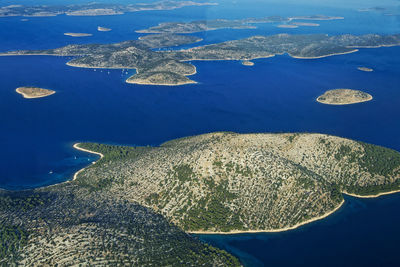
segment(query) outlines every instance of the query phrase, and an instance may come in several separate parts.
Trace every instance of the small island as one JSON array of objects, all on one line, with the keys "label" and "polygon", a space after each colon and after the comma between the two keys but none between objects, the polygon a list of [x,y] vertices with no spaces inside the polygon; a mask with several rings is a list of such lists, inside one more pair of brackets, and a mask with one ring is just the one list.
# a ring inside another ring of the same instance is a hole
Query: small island
[{"label": "small island", "polygon": [[137,74],[127,79],[126,82],[131,84],[150,85],[175,86],[190,84],[195,84],[198,83],[190,79],[183,75],[176,73],[168,71],[159,71],[157,72],[148,72]]},{"label": "small island", "polygon": [[16,92],[20,94],[25,98],[40,98],[44,97],[49,96],[56,93],[56,92],[52,90],[35,87],[20,87],[16,89]]},{"label": "small island", "polygon": [[358,90],[346,89],[333,89],[335,90],[331,90],[327,91],[322,95],[317,98],[317,102],[324,104],[335,105],[343,105],[359,103],[369,101],[373,99],[373,97],[369,94]]},{"label": "small island", "polygon": [[299,22],[294,22],[293,25],[300,26],[313,27],[317,27],[321,25],[317,23],[313,23]]},{"label": "small island", "polygon": [[294,28],[298,28],[298,26],[296,25],[287,24],[284,24],[276,26],[279,28],[287,28],[291,29]]},{"label": "small island", "polygon": [[247,66],[254,66],[254,62],[247,60],[243,60],[242,63],[242,65]]},{"label": "small island", "polygon": [[371,68],[365,67],[358,67],[357,69],[361,71],[368,72],[372,72],[375,71]]},{"label": "small island", "polygon": [[107,32],[112,30],[112,29],[104,27],[98,26],[97,30],[103,32]]},{"label": "small island", "polygon": [[66,32],[68,33],[64,33],[64,35],[74,37],[83,37],[92,36],[92,34],[84,33],[78,33]]}]

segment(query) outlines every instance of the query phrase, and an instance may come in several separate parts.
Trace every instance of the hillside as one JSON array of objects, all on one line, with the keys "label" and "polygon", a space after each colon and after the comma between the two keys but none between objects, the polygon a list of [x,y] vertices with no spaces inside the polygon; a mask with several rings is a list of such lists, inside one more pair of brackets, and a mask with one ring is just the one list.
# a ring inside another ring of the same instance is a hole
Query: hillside
[{"label": "hillside", "polygon": [[220,266],[240,266],[238,260],[226,252],[207,245],[188,235],[161,216],[144,207],[123,199],[114,198],[108,191],[96,192],[67,183],[41,189],[16,192],[0,191],[0,266],[72,266],[76,265],[91,266]]},{"label": "hillside", "polygon": [[106,156],[97,164],[80,173],[75,183],[95,191],[105,190],[119,198],[137,202],[153,209],[187,231],[210,231],[214,232],[243,231],[270,231],[291,228],[313,219],[326,215],[340,206],[343,200],[342,192],[364,195],[372,195],[383,192],[400,189],[400,154],[392,150],[342,138],[318,134],[254,134],[214,133],[170,141],[159,147],[139,148],[124,148],[124,154],[119,153],[121,148],[95,144],[80,144],[84,148],[102,153]]}]

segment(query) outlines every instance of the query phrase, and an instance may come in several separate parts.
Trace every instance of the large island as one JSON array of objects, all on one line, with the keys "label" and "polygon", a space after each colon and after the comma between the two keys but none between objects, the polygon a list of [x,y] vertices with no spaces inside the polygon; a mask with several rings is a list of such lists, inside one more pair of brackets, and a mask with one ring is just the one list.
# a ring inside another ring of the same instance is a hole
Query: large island
[{"label": "large island", "polygon": [[158,48],[192,44],[202,39],[194,36],[163,33],[143,36],[136,40],[112,44],[93,44],[71,45],[55,49],[39,50],[13,51],[1,54],[9,56],[14,55],[50,55],[69,56],[76,57],[67,63],[71,66],[89,68],[137,69],[137,74],[129,78],[128,82],[158,85],[180,85],[194,82],[184,76],[195,74],[195,67],[191,64],[185,62],[199,60],[233,60],[246,61],[258,58],[266,58],[287,53],[293,58],[306,59],[313,59],[356,52],[361,48],[376,48],[386,46],[400,46],[400,34],[388,35],[367,34],[359,36],[350,34],[333,36],[322,34],[299,35],[281,34],[266,36],[255,36],[243,39],[179,50],[163,50],[157,51]]},{"label": "large island", "polygon": [[116,15],[120,15],[125,13],[142,11],[157,10],[170,10],[180,8],[187,6],[193,6],[216,5],[216,3],[185,1],[159,1],[151,3],[119,4],[98,3],[94,2],[85,4],[65,5],[38,5],[34,6],[12,5],[4,6],[0,7],[0,17],[22,16],[33,17],[43,17],[63,15],[74,16],[95,16]]},{"label": "large island", "polygon": [[78,172],[73,181],[39,189],[16,192],[0,191],[0,231],[2,235],[0,263],[22,265],[39,264],[44,265],[89,263],[93,265],[177,265],[236,266],[240,264],[237,259],[225,252],[200,242],[184,232],[213,233],[268,232],[289,230],[314,220],[323,218],[340,208],[344,200],[342,194],[349,194],[362,197],[372,197],[400,191],[400,153],[393,150],[357,141],[321,134],[257,134],[211,133],[203,135],[173,140],[158,147],[128,147],[86,143],[76,144],[77,148],[102,155],[98,162]]}]

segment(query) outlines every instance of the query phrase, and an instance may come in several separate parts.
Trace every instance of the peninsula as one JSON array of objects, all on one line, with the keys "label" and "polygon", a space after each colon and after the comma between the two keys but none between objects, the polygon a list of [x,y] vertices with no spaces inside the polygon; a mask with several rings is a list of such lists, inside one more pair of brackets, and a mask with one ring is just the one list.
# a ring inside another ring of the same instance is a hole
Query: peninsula
[{"label": "peninsula", "polygon": [[27,265],[33,264],[50,265],[62,262],[68,265],[83,263],[106,265],[125,264],[164,266],[171,265],[240,266],[238,260],[226,252],[200,242],[184,232],[210,233],[269,232],[289,230],[314,220],[323,218],[340,208],[343,202],[343,193],[359,196],[375,196],[400,190],[400,153],[386,148],[338,137],[321,134],[242,134],[219,132],[173,140],[156,147],[134,147],[116,146],[91,143],[79,143],[74,147],[103,156],[96,163],[78,172],[73,181],[38,189],[16,192],[0,191],[0,231],[6,239],[1,248],[2,258],[0,262],[6,264]]},{"label": "peninsula", "polygon": [[323,95],[319,96],[316,100],[321,103],[325,104],[334,105],[343,105],[359,103],[369,101],[373,99],[373,97],[369,94],[358,90],[346,89],[333,89],[335,90],[330,90],[325,92]]},{"label": "peninsula", "polygon": [[0,7],[0,17],[21,16],[31,17],[44,16],[56,16],[60,15],[77,16],[95,16],[116,15],[120,15],[125,13],[142,11],[157,10],[171,10],[181,8],[188,6],[194,6],[217,5],[216,3],[188,1],[178,1],[168,0],[166,1],[150,2],[150,3],[120,4],[93,3],[69,5],[39,5],[35,6],[13,5]]},{"label": "peninsula", "polygon": [[[400,34],[388,35],[367,34],[358,36],[349,34],[333,36],[325,34],[296,35],[284,34],[265,36],[255,36],[244,39],[229,41],[179,50],[156,50],[162,47],[170,47],[198,42],[200,38],[194,36],[170,34],[154,34],[152,35],[142,36],[139,40],[135,40],[112,44],[92,44],[70,45],[56,49],[38,50],[13,51],[1,54],[5,56],[20,55],[49,55],[70,56],[75,58],[66,63],[70,66],[89,68],[105,68],[136,69],[138,73],[127,80],[135,82],[158,85],[170,85],[172,80],[177,81],[176,84],[191,83],[186,76],[190,75],[195,73],[195,67],[187,61],[204,60],[236,60],[240,61],[271,57],[277,55],[288,54],[292,57],[302,59],[313,59],[356,52],[361,48],[376,48],[384,46],[400,46]],[[151,72],[158,72],[155,77]]]},{"label": "peninsula", "polygon": [[44,97],[49,96],[56,93],[56,92],[52,90],[35,87],[20,87],[16,89],[16,92],[20,94],[25,98],[40,98]]},{"label": "peninsula", "polygon": [[85,37],[92,36],[92,34],[84,33],[78,33],[66,32],[68,33],[64,33],[64,35],[74,37]]}]

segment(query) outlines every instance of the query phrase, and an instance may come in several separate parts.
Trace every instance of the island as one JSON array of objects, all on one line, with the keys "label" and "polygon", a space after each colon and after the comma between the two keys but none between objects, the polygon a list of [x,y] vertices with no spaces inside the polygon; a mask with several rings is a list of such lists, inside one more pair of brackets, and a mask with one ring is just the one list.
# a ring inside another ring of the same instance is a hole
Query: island
[{"label": "island", "polygon": [[358,67],[357,69],[361,71],[368,72],[372,72],[375,71],[371,68],[365,67]]},{"label": "island", "polygon": [[74,147],[101,155],[97,162],[79,171],[72,181],[37,189],[21,191],[10,191],[0,190],[0,231],[2,238],[0,244],[1,264],[28,265],[32,264],[51,265],[61,262],[66,265],[78,265],[83,262],[95,265],[147,265],[160,266],[171,265],[240,266],[238,260],[226,252],[205,244],[186,233],[238,233],[286,231],[325,217],[339,209],[344,202],[343,193],[359,197],[374,197],[400,191],[400,153],[391,149],[349,139],[322,134],[300,133],[279,133],[240,134],[229,132],[217,132],[168,141],[160,146],[135,147],[119,146],[91,143],[78,143]]},{"label": "island", "polygon": [[106,32],[113,30],[112,29],[104,27],[98,26],[97,30],[99,31]]},{"label": "island", "polygon": [[335,90],[331,90],[327,91],[316,99],[319,103],[333,105],[343,105],[359,103],[369,101],[373,99],[373,97],[369,94],[358,90],[348,89],[333,89]]},{"label": "island", "polygon": [[287,28],[290,29],[297,28],[300,26],[289,24],[280,24],[282,25],[278,25],[277,27],[282,28]]},{"label": "island", "polygon": [[254,66],[254,62],[247,60],[243,60],[242,63],[242,65],[247,66]]},{"label": "island", "polygon": [[[268,23],[288,23],[297,20],[327,20],[344,19],[341,17],[331,17],[320,15],[315,16],[291,17],[272,16],[260,18],[251,18],[231,20],[223,19],[207,20],[203,20],[187,22],[173,22],[161,23],[156,26],[141,30],[137,30],[138,33],[192,33],[222,29],[252,29],[256,28],[255,24]],[[291,24],[278,25],[284,28],[298,28],[294,26],[318,26],[320,24],[303,22],[294,22]]]},{"label": "island", "polygon": [[68,33],[64,33],[64,35],[74,37],[85,37],[92,36],[92,34],[84,33],[78,33],[66,32]]},{"label": "island", "polygon": [[316,21],[317,20],[321,21],[338,20],[342,20],[345,18],[340,16],[335,16],[317,15],[312,15],[310,16],[297,16],[289,17],[289,18],[290,21],[295,20],[312,20]]},{"label": "island", "polygon": [[35,6],[11,5],[0,7],[0,17],[22,16],[31,17],[43,17],[63,15],[74,16],[95,16],[116,15],[120,15],[125,13],[142,11],[157,10],[171,10],[181,8],[188,6],[194,6],[217,5],[216,3],[188,1],[179,1],[168,0],[164,1],[160,1],[151,3],[119,4],[96,3],[96,2],[83,4],[61,5],[39,5]]},{"label": "island", "polygon": [[300,26],[313,27],[317,27],[321,25],[317,23],[313,23],[299,22],[295,22],[291,24],[294,24],[292,25]]},{"label": "island", "polygon": [[16,92],[20,94],[25,98],[40,98],[44,97],[49,96],[56,93],[56,92],[52,90],[35,87],[20,87],[16,89]]},{"label": "island", "polygon": [[[128,79],[131,82],[158,85],[171,85],[171,79],[178,85],[184,83],[193,83],[186,77],[196,72],[190,61],[203,60],[234,60],[243,61],[261,58],[268,58],[273,56],[287,54],[293,58],[304,59],[314,59],[357,52],[359,48],[377,48],[385,46],[400,46],[400,34],[386,35],[369,34],[363,35],[352,35],[348,34],[331,36],[326,34],[301,34],[297,35],[283,34],[264,36],[253,36],[248,38],[201,46],[185,49],[159,49],[165,47],[170,47],[188,44],[192,44],[202,39],[194,36],[163,33],[143,36],[138,40],[127,41],[113,44],[75,44],[55,49],[12,51],[0,54],[1,56],[24,55],[54,55],[75,57],[66,64],[73,67],[94,68],[136,69],[136,74]],[[153,77],[151,72],[162,72]]]}]

